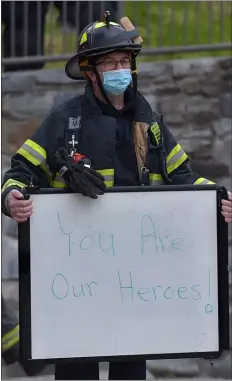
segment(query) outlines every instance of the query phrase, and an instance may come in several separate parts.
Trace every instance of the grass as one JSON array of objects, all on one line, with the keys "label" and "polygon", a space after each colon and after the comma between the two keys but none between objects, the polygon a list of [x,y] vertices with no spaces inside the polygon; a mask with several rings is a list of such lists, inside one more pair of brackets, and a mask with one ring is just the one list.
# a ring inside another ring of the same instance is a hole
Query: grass
[{"label": "grass", "polygon": [[[231,27],[232,7],[231,2],[213,1],[170,1],[148,2],[139,1],[136,8],[133,16],[133,8],[131,2],[125,2],[125,14],[130,15],[138,27],[144,41],[144,47],[156,47],[165,46],[163,47],[194,45],[199,45],[224,42],[231,42]],[[150,57],[145,57],[145,59],[159,60],[168,59],[192,57],[219,56],[231,54],[227,51],[209,51],[193,53],[187,53],[169,54]],[[222,26],[221,24],[221,18],[223,21]]]}]

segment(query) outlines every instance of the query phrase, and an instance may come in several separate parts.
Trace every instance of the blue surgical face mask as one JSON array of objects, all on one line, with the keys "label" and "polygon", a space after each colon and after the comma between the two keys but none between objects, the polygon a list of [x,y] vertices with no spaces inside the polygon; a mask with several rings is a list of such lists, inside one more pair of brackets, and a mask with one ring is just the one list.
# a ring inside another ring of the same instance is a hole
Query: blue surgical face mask
[{"label": "blue surgical face mask", "polygon": [[130,69],[121,69],[119,70],[115,70],[111,71],[103,72],[103,87],[106,92],[107,93],[113,95],[119,95],[125,92],[125,91],[129,85],[132,80],[131,71]]}]

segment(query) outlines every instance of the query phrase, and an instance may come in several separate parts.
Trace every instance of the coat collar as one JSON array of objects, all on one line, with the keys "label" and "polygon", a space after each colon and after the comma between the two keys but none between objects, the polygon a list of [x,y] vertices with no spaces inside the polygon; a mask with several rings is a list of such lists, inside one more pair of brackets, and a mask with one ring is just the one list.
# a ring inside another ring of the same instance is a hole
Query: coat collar
[{"label": "coat collar", "polygon": [[[134,110],[134,120],[140,122],[151,123],[153,118],[152,114],[152,110],[149,104],[141,94],[142,93],[138,92],[137,93],[135,104],[133,108]],[[100,107],[96,101],[91,84],[87,83],[85,88],[85,92],[83,104],[83,111],[85,116],[88,117],[92,116],[103,115]],[[129,106],[132,102],[134,94],[132,87],[128,87],[125,93],[125,98],[126,96]]]}]

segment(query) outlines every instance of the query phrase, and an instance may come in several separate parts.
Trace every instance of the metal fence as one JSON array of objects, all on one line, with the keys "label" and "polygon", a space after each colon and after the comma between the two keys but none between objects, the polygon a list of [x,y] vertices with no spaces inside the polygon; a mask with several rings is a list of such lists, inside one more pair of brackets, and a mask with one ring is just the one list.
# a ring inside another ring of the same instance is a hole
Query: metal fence
[{"label": "metal fence", "polygon": [[127,15],[139,29],[144,41],[143,55],[151,55],[223,50],[228,50],[232,48],[231,39],[231,2],[221,1],[184,1],[180,2],[172,1],[160,1],[133,1],[129,2],[111,1],[25,1],[2,1],[2,64],[10,70],[17,66],[25,65],[29,68],[40,68],[47,62],[62,61],[68,59],[75,51],[78,36],[80,32],[89,22],[99,19],[105,9],[109,9],[112,15],[112,19],[119,20],[121,16]]}]

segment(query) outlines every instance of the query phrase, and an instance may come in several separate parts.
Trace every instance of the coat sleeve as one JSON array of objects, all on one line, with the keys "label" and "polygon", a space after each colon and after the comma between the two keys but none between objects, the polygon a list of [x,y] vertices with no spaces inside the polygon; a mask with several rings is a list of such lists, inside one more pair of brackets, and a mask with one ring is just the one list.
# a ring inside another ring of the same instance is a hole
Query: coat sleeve
[{"label": "coat sleeve", "polygon": [[[188,165],[190,161],[189,157],[180,145],[176,140],[169,129],[164,122],[163,127],[163,143],[166,155],[166,167],[168,175],[171,180],[173,185],[190,184],[202,185],[207,184],[213,184],[215,183],[195,173],[190,169]],[[156,113],[155,115],[156,123],[151,127],[151,131],[153,134],[155,139],[159,138],[160,132],[160,118]],[[157,128],[159,124],[159,129]]]},{"label": "coat sleeve", "polygon": [[2,210],[4,214],[7,214],[6,210],[4,206],[4,201],[6,196],[10,190],[15,189],[21,190],[27,186],[32,182],[34,186],[39,186],[40,188],[49,187],[52,180],[52,176],[46,163],[47,154],[57,149],[58,147],[59,140],[58,136],[64,135],[64,125],[61,118],[57,117],[56,113],[50,113],[45,119],[31,138],[27,139],[23,145],[18,150],[11,160],[11,168],[5,173],[2,184]]}]

